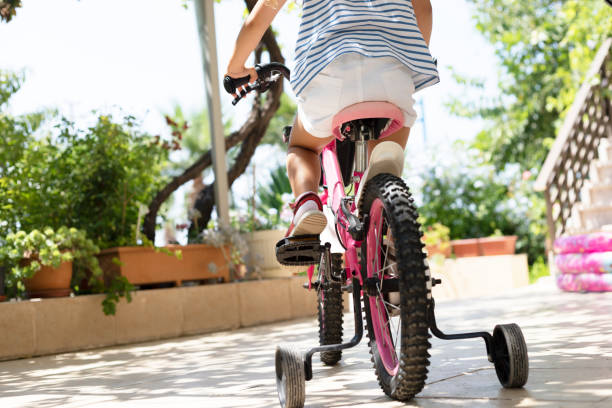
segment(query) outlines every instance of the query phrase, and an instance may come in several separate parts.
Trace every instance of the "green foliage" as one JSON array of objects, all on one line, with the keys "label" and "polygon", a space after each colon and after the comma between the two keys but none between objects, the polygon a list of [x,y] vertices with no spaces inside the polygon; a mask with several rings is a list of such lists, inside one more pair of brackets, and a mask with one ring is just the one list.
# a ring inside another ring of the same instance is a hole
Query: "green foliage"
[{"label": "green foliage", "polygon": [[283,131],[284,127],[293,125],[293,123],[297,107],[293,101],[288,97],[286,93],[282,93],[280,101],[281,103],[279,108],[272,119],[261,143],[266,144],[279,146],[286,152],[287,146],[283,140]]},{"label": "green foliage", "polygon": [[140,133],[133,118],[128,116],[120,123],[114,122],[111,117],[100,115],[96,124],[85,131],[75,130],[72,124],[64,121],[59,128],[58,145],[53,147],[56,153],[47,164],[55,180],[48,180],[48,185],[44,186],[47,199],[51,199],[57,204],[63,202],[51,217],[51,224],[62,220],[86,230],[89,236],[94,237],[101,248],[136,244],[136,226],[139,219],[139,207],[150,200],[162,185],[163,180],[160,174],[167,161],[170,148],[147,135]]},{"label": "green foliage", "polygon": [[257,212],[261,219],[265,220],[263,229],[269,229],[287,227],[291,221],[291,217],[287,217],[283,212],[287,212],[289,201],[293,198],[291,187],[285,166],[280,166],[272,171],[270,177],[270,182],[265,186],[259,186],[257,196],[258,199]]},{"label": "green foliage", "polygon": [[61,227],[57,230],[47,227],[41,231],[36,229],[28,233],[21,231],[9,234],[0,250],[0,262],[7,270],[6,282],[9,296],[16,297],[23,297],[25,289],[24,280],[31,278],[44,266],[58,268],[62,262],[73,261],[75,266],[90,270],[92,282],[101,276],[102,272],[95,254],[99,253],[99,248],[87,237],[85,232],[74,228]]},{"label": "green foliage", "polygon": [[[439,222],[434,222],[432,225],[431,223],[424,228],[422,240],[425,245],[433,247],[438,246],[440,250],[444,251],[449,247],[450,243],[450,228],[446,227],[446,226]],[[423,225],[427,224],[426,220],[421,216],[419,219],[419,223]]]},{"label": "green foliage", "polygon": [[[18,90],[22,80],[21,76],[0,71],[0,138],[3,146],[0,150],[0,246],[5,253],[0,259],[0,264],[10,270],[9,284],[15,296],[23,290],[22,280],[36,272],[41,265],[58,264],[57,252],[53,248],[58,247],[62,257],[72,256],[75,260],[75,273],[73,277],[73,288],[80,293],[85,293],[79,286],[84,275],[91,277],[88,292],[108,294],[103,304],[105,313],[113,313],[119,296],[128,296],[133,287],[123,277],[114,278],[107,287],[99,278],[99,266],[91,255],[91,245],[102,249],[115,246],[142,244],[153,245],[139,236],[140,223],[146,210],[142,203],[148,202],[164,182],[162,171],[168,161],[169,151],[178,149],[180,140],[174,127],[171,141],[141,133],[133,117],[127,116],[118,122],[109,116],[99,115],[92,126],[83,130],[63,118],[50,132],[42,135],[41,124],[49,118],[43,113],[15,117],[5,111],[8,100]],[[15,264],[26,249],[40,257],[25,266]],[[66,234],[69,238],[61,239],[60,234]],[[41,237],[49,235],[43,243]]]},{"label": "green foliage", "polygon": [[474,144],[497,169],[503,169],[506,163],[519,163],[525,168],[540,168],[554,139],[562,119],[573,101],[576,91],[585,79],[585,74],[600,44],[612,34],[612,9],[601,0],[470,0],[474,5],[476,26],[494,46],[503,70],[499,83],[500,97],[494,100],[481,102],[476,105],[468,101],[455,101],[450,105],[454,112],[467,116],[479,116],[490,121],[491,125],[477,136]]},{"label": "green foliage", "polygon": [[4,20],[7,24],[10,20],[11,22],[12,17],[16,15],[16,9],[22,6],[21,0],[5,0],[0,2],[0,22]]},{"label": "green foliage", "polygon": [[105,298],[102,302],[103,312],[107,315],[114,315],[116,312],[116,305],[119,301],[121,297],[125,297],[127,302],[131,302],[131,293],[134,289],[134,286],[123,276],[115,276],[104,290],[106,294]]},{"label": "green foliage", "polygon": [[30,231],[48,226],[56,229],[63,225],[82,229],[102,249],[115,246],[136,244],[137,226],[141,203],[148,203],[164,180],[160,175],[168,160],[169,151],[176,148],[177,140],[163,141],[140,132],[133,117],[127,116],[119,123],[109,116],[99,115],[95,124],[84,130],[78,129],[65,118],[56,125],[53,134],[35,136],[45,115],[13,117],[2,110],[11,95],[19,89],[20,77],[4,73],[0,77],[0,93],[3,103],[0,107],[0,131],[3,147],[0,151],[0,203],[0,238],[18,230]]},{"label": "green foliage", "polygon": [[517,166],[503,173],[497,173],[492,165],[488,165],[477,158],[470,158],[470,165],[457,168],[445,168],[439,167],[428,169],[425,173],[423,186],[421,191],[423,204],[419,208],[419,212],[424,219],[424,231],[437,222],[441,222],[450,228],[450,239],[486,237],[494,235],[518,235],[517,252],[528,254],[531,263],[544,252],[545,234],[545,207],[540,199],[532,190],[533,178],[529,172],[521,174]]},{"label": "green foliage", "polygon": [[[477,28],[493,46],[502,68],[498,85],[500,96],[491,100],[474,101],[458,99],[450,103],[451,111],[462,116],[484,118],[488,124],[475,138],[472,145],[480,153],[480,161],[494,166],[489,173],[471,177],[467,174],[445,174],[438,183],[431,179],[432,188],[427,192],[429,201],[439,196],[439,202],[429,208],[440,219],[450,223],[452,237],[486,236],[497,230],[505,234],[518,234],[517,251],[528,253],[533,270],[540,271],[541,256],[544,252],[545,232],[545,205],[542,197],[531,191],[531,177],[519,183],[494,174],[493,171],[508,173],[509,169],[520,167],[526,173],[536,173],[541,166],[555,138],[562,120],[570,107],[598,48],[604,40],[612,34],[612,9],[600,0],[470,0],[474,6],[474,17]],[[482,81],[455,75],[457,82],[473,89],[483,89]]]},{"label": "green foliage", "polygon": [[548,266],[543,257],[538,257],[534,263],[530,266],[529,271],[529,282],[534,283],[542,277],[551,275]]}]

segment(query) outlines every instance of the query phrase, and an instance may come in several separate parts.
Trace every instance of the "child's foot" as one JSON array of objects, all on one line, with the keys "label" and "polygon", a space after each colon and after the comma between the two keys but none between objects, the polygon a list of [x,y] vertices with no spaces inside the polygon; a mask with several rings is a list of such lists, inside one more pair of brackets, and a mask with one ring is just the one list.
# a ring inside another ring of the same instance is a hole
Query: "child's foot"
[{"label": "child's foot", "polygon": [[306,235],[318,235],[323,231],[327,223],[327,219],[323,211],[323,207],[320,199],[316,193],[312,192],[307,192],[300,195],[291,206],[294,210],[294,215],[292,223],[287,232],[286,237],[292,237]]}]

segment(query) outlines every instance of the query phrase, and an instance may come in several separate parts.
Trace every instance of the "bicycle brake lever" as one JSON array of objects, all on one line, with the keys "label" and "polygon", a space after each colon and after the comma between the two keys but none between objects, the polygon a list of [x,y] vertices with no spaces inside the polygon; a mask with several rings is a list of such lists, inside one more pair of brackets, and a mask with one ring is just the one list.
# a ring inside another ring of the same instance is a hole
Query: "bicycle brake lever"
[{"label": "bicycle brake lever", "polygon": [[260,83],[258,79],[253,85],[249,84],[246,85],[240,92],[232,102],[232,105],[236,106],[235,105],[249,93],[254,90],[258,90],[261,89]]}]

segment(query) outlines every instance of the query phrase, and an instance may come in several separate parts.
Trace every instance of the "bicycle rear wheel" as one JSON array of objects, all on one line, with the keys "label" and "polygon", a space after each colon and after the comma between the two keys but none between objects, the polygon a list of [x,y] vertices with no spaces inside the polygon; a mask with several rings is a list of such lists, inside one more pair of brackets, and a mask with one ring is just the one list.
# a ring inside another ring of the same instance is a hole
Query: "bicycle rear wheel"
[{"label": "bicycle rear wheel", "polygon": [[363,294],[366,323],[373,363],[381,388],[391,398],[404,401],[413,398],[424,387],[429,365],[429,340],[427,313],[428,285],[428,271],[421,241],[420,227],[417,221],[418,215],[407,186],[400,178],[387,174],[379,174],[368,182],[363,193],[360,214],[369,214],[369,223],[366,238],[361,250],[361,266],[365,289]]},{"label": "bicycle rear wheel", "polygon": [[[343,260],[341,254],[332,254],[331,264],[332,268],[331,275],[338,280],[328,281],[325,276],[323,261],[319,267],[321,275],[318,293],[318,314],[320,345],[325,345],[338,344],[342,343],[343,327],[343,309],[342,286],[344,281],[342,275]],[[325,351],[320,353],[320,358],[323,363],[329,366],[333,366],[339,362],[342,355],[342,350],[336,351]]]}]

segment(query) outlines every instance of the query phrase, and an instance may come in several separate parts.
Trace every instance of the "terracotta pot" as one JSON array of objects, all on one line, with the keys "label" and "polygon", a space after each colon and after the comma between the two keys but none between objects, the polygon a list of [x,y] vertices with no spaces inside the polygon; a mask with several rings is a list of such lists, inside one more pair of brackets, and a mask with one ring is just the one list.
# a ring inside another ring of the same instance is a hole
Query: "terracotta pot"
[{"label": "terracotta pot", "polygon": [[451,241],[452,250],[456,257],[490,256],[515,254],[515,247],[517,236],[503,236],[499,237],[477,238]]},{"label": "terracotta pot", "polygon": [[[143,247],[120,247],[103,250],[97,255],[102,269],[106,278],[118,274],[127,278],[129,282],[136,285],[166,283],[173,283],[177,286],[181,285],[183,281],[192,281],[208,279],[221,279],[225,282],[229,282],[229,266],[220,248],[204,244],[195,244],[186,246],[172,245],[165,247],[172,251],[178,250],[182,251],[182,260],[173,255],[157,252],[153,248]],[[228,257],[230,252],[229,247],[224,247]],[[119,259],[120,265],[113,261],[113,258]]]},{"label": "terracotta pot", "polygon": [[446,258],[450,257],[452,249],[450,243],[449,243],[442,249],[440,245],[441,244],[433,245],[427,245],[426,248],[429,257],[436,255],[442,255]]},{"label": "terracotta pot", "polygon": [[462,240],[455,240],[451,241],[452,251],[456,257],[471,257],[480,255],[478,243],[478,239],[464,239]]},{"label": "terracotta pot", "polygon": [[[26,290],[30,298],[41,298],[62,297],[69,296],[71,292],[70,286],[72,275],[72,262],[62,262],[58,268],[54,268],[49,266],[44,266],[30,279],[25,279],[25,284]],[[31,260],[24,260],[24,262],[31,262]]]},{"label": "terracotta pot", "polygon": [[515,254],[515,250],[517,238],[517,236],[504,236],[500,237],[479,238],[479,243],[481,250],[482,255],[486,256],[503,255],[510,255]]}]

